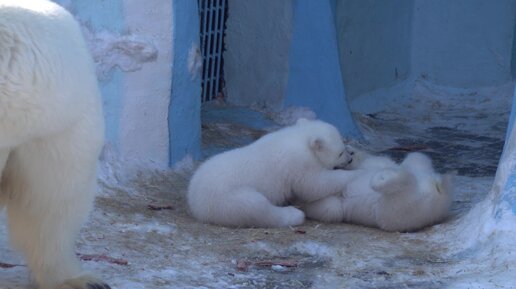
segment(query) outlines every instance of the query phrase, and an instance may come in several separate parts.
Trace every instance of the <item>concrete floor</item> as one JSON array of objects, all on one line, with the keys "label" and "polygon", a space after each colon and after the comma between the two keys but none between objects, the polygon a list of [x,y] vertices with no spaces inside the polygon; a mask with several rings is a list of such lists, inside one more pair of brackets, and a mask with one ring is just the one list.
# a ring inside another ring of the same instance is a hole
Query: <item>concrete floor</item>
[{"label": "concrete floor", "polygon": [[[95,211],[81,233],[77,250],[83,257],[85,267],[100,274],[115,288],[293,288],[515,288],[515,281],[496,275],[516,269],[516,262],[499,264],[493,267],[492,263],[472,265],[471,254],[450,248],[443,232],[457,225],[457,219],[486,197],[492,184],[499,157],[502,151],[509,106],[496,103],[491,109],[471,110],[465,103],[432,99],[419,101],[373,113],[357,113],[355,116],[366,138],[356,143],[375,152],[388,154],[398,158],[409,151],[423,151],[433,157],[438,172],[457,171],[454,200],[450,217],[445,223],[414,233],[389,233],[374,229],[346,224],[326,224],[310,221],[296,228],[274,229],[233,229],[197,223],[189,216],[184,200],[187,184],[192,171],[143,172],[135,179],[122,185],[111,180],[101,180]],[[203,135],[203,148],[205,156],[252,141],[268,131],[277,128],[271,116],[236,108],[213,105],[204,112]],[[28,271],[19,257],[9,249],[5,237],[5,227],[0,227],[0,263],[22,265],[8,268],[0,267],[0,288],[28,288]]]}]

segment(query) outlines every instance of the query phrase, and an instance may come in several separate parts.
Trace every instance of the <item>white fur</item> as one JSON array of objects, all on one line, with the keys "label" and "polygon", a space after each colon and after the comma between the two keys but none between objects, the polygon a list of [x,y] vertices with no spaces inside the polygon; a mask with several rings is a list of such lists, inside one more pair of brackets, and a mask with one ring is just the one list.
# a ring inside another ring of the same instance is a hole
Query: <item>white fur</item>
[{"label": "white fur", "polygon": [[12,243],[26,258],[34,279],[40,289],[73,288],[91,288],[88,284],[104,284],[95,278],[83,272],[75,253],[74,243],[80,227],[91,210],[94,198],[96,178],[96,163],[103,141],[103,122],[100,99],[93,65],[78,25],[71,15],[63,9],[49,1],[0,0],[0,201],[7,209],[10,238]]},{"label": "white fur", "polygon": [[188,203],[194,217],[201,221],[228,226],[279,227],[298,225],[304,221],[304,213],[295,207],[281,207],[294,198],[310,202],[342,191],[349,179],[353,177],[354,172],[333,170],[334,167],[349,160],[349,156],[336,128],[322,121],[301,119],[296,124],[266,135],[250,145],[222,153],[213,157],[200,166],[192,178],[188,190]]},{"label": "white fur", "polygon": [[304,205],[302,209],[309,218],[330,222],[343,222],[355,223],[379,228],[389,231],[413,231],[440,221],[446,216],[451,202],[451,175],[438,175],[432,167],[431,160],[426,156],[420,153],[410,153],[401,164],[397,164],[387,157],[372,156],[364,152],[356,151],[353,155],[353,159],[348,168],[357,169],[358,174],[356,179],[351,180],[342,194],[332,196]]}]

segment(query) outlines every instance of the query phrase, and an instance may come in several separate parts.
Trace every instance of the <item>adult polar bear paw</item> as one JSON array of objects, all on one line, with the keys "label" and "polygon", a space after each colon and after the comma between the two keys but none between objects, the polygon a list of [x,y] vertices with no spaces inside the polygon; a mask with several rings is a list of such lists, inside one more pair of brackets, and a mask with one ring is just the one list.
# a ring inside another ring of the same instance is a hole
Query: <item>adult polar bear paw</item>
[{"label": "adult polar bear paw", "polygon": [[82,276],[72,279],[67,280],[61,285],[56,289],[111,289],[111,287],[107,284],[102,281],[91,275],[82,275]]},{"label": "adult polar bear paw", "polygon": [[75,277],[85,276],[75,253],[74,244],[79,230],[92,208],[96,189],[96,165],[103,143],[104,127],[100,96],[93,63],[81,33],[81,28],[70,14],[51,1],[0,0],[0,206],[6,207],[10,241],[24,256],[37,286],[42,289],[71,288],[90,289],[107,288],[103,283],[92,277]]}]

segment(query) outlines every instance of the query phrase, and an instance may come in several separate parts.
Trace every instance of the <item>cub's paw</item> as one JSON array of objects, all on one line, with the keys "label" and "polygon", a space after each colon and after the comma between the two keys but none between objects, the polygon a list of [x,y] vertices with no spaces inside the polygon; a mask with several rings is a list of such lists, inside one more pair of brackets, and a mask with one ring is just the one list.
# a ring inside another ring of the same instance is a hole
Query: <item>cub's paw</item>
[{"label": "cub's paw", "polygon": [[407,182],[407,180],[410,176],[405,170],[397,169],[385,169],[378,172],[372,176],[370,183],[372,189],[379,192],[391,193],[400,190],[404,187]]},{"label": "cub's paw", "polygon": [[283,217],[282,220],[282,226],[284,227],[301,225],[304,222],[305,218],[305,214],[300,210],[294,207],[291,206],[282,208]]},{"label": "cub's paw", "polygon": [[83,275],[76,278],[67,280],[62,283],[57,289],[112,289],[109,285],[95,277],[91,275]]}]

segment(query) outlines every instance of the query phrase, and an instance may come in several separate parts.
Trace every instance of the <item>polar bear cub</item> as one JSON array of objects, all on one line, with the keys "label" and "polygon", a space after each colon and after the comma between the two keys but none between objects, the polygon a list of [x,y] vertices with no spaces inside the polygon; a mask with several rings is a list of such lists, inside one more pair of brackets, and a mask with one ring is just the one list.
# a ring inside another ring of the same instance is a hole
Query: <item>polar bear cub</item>
[{"label": "polar bear cub", "polygon": [[93,63],[82,36],[81,29],[72,16],[59,6],[49,1],[0,0],[0,206],[6,207],[11,242],[25,257],[36,285],[41,289],[72,288],[76,289],[109,288],[105,283],[82,270],[74,248],[76,236],[92,207],[96,188],[96,165],[103,143],[103,120],[100,97]]},{"label": "polar bear cub", "polygon": [[442,220],[447,214],[451,201],[451,175],[439,175],[434,170],[430,159],[422,153],[409,153],[401,164],[397,164],[387,157],[373,156],[361,151],[357,151],[353,153],[353,159],[347,168],[354,169],[359,172],[356,178],[349,182],[345,190],[339,195],[332,196],[304,205],[302,208],[308,217],[313,219],[330,222],[337,222],[341,221],[375,227],[388,231],[413,231]]},{"label": "polar bear cub", "polygon": [[188,204],[194,217],[203,222],[228,226],[247,227],[281,227],[298,225],[304,222],[304,212],[292,206],[282,207],[295,198],[308,203],[345,190],[345,186],[355,175],[355,171],[333,170],[336,166],[349,161],[350,157],[338,131],[333,125],[317,120],[299,119],[295,125],[267,134],[249,145],[222,153],[209,159],[198,168],[190,182],[187,195]]}]

